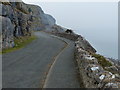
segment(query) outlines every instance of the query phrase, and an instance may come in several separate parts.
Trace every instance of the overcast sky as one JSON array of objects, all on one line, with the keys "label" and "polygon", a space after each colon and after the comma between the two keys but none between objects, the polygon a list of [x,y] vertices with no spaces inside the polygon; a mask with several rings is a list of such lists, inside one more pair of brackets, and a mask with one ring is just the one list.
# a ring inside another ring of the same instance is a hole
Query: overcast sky
[{"label": "overcast sky", "polygon": [[23,1],[28,3],[39,2],[118,2],[120,0],[33,0],[35,1],[29,0],[23,0]]},{"label": "overcast sky", "polygon": [[[41,6],[45,13],[51,14],[56,20],[58,24],[64,27],[72,29],[77,33],[78,33],[84,36],[98,51],[98,53],[102,54],[106,56],[117,58],[118,56],[118,50],[117,46],[118,40],[118,7],[117,2],[43,2],[33,2],[33,3],[38,5]],[[29,3],[28,1],[27,3]]]}]

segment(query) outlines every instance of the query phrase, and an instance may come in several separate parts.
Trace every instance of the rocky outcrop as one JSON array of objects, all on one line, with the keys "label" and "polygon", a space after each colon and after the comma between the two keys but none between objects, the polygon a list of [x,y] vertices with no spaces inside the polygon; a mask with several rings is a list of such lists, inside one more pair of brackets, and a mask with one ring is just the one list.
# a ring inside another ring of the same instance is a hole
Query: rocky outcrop
[{"label": "rocky outcrop", "polygon": [[34,5],[27,5],[29,12],[31,12],[32,16],[31,18],[32,20],[32,30],[38,31],[41,30],[49,30],[47,29],[51,30],[50,29],[56,22],[56,21],[51,15],[45,14],[41,8],[41,7]]},{"label": "rocky outcrop", "polygon": [[6,1],[8,2],[4,2],[0,1],[0,6],[2,10],[0,10],[0,19],[2,22],[2,26],[1,24],[2,30],[1,28],[2,32],[0,33],[3,37],[2,38],[2,46],[3,50],[5,48],[14,47],[15,43],[14,45],[14,37],[26,36],[31,35],[32,31],[45,30],[51,30],[53,26],[54,26],[56,21],[51,15],[45,14],[41,8],[41,7],[34,5],[30,5],[26,4],[21,1],[22,2],[11,2],[8,0]]},{"label": "rocky outcrop", "polygon": [[99,55],[98,55],[93,52],[94,51],[93,49],[91,53],[90,50],[92,49],[87,50],[87,47],[84,47],[83,42],[82,44],[81,39],[76,39],[78,40],[74,43],[76,43],[75,52],[75,59],[77,64],[80,77],[83,84],[85,88],[98,88],[102,89],[107,88],[120,88],[120,69],[115,66],[113,62],[112,62],[108,59],[103,58],[103,56]]},{"label": "rocky outcrop", "polygon": [[3,50],[5,48],[14,47],[15,43],[14,45],[14,37],[24,36],[26,35],[30,35],[30,32],[31,34],[29,27],[30,29],[30,23],[28,22],[32,21],[30,19],[31,15],[27,12],[27,8],[26,7],[22,7],[21,3],[22,4],[23,3],[18,2],[14,3],[16,2],[11,2],[5,3],[7,2],[1,2],[0,4],[2,7],[2,12],[0,13],[2,24],[2,46]]},{"label": "rocky outcrop", "polygon": [[0,22],[2,22],[2,26],[1,24],[2,27],[1,27],[3,31],[1,32],[3,33],[2,37],[1,37],[3,42],[2,45],[3,48],[8,47],[13,47],[14,46],[13,33],[14,32],[13,29],[14,28],[12,24],[10,19],[8,18],[7,18],[0,16]]}]

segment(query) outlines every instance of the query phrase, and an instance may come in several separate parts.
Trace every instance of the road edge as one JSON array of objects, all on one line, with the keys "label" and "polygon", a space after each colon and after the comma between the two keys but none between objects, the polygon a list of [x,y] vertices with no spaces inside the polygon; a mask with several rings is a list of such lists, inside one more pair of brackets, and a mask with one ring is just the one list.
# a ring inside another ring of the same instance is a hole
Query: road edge
[{"label": "road edge", "polygon": [[51,64],[46,76],[42,86],[42,89],[46,88],[46,84],[48,80],[50,73],[58,58],[61,54],[68,46],[69,44],[64,40],[60,39],[60,37],[52,35],[51,36],[51,37],[56,38],[65,43],[63,48],[61,48],[60,52],[56,55],[53,57],[53,61],[52,64]]}]

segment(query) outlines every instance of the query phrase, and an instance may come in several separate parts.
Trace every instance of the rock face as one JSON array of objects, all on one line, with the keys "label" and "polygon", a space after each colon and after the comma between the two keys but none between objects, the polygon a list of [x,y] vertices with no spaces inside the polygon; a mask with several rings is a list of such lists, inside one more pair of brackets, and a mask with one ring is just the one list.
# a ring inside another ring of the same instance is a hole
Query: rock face
[{"label": "rock face", "polygon": [[14,28],[12,24],[10,19],[8,18],[7,18],[0,16],[0,22],[2,22],[2,31],[3,29],[2,33],[3,33],[2,37],[3,43],[2,44],[3,48],[8,47],[13,47],[14,45],[13,37],[13,33],[14,31],[13,30]]},{"label": "rock face", "polygon": [[56,21],[51,15],[45,14],[41,8],[41,7],[34,5],[27,5],[28,9],[28,11],[32,14],[31,18],[32,22],[32,30],[38,31],[39,30],[45,30],[49,29],[50,31],[50,29],[56,22]]},{"label": "rock face", "polygon": [[[2,22],[1,26],[2,30],[0,34],[1,35],[3,36],[2,41],[2,46],[3,50],[5,48],[14,47],[14,39],[12,38],[17,37],[31,35],[32,30],[33,31],[44,30],[51,30],[52,28],[55,24],[56,20],[50,15],[44,13],[42,9],[38,6],[34,5],[29,5],[22,2],[11,2],[8,0],[9,1],[5,2],[0,1],[0,6],[2,10],[0,10],[0,19]],[[16,1],[18,0],[13,0]]]}]

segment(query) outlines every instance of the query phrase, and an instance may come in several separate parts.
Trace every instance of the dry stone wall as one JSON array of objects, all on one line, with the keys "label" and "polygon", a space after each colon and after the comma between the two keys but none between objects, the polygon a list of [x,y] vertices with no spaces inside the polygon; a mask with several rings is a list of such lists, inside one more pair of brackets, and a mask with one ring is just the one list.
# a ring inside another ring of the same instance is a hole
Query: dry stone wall
[{"label": "dry stone wall", "polygon": [[[82,80],[82,84],[83,83],[85,88],[102,88],[100,89],[109,88],[120,88],[120,73],[119,75],[120,70],[110,61],[111,60],[105,59],[108,60],[108,62],[111,62],[112,66],[103,68],[98,61],[98,59],[92,56],[91,53],[84,48],[82,47],[81,43],[81,39],[78,38],[75,43],[76,44],[75,51],[75,59],[77,63],[77,65],[79,69],[80,76]],[[111,69],[112,67],[112,70],[111,71],[107,69]]]}]

